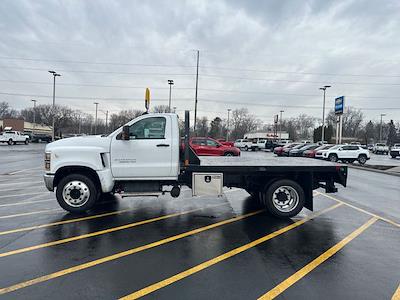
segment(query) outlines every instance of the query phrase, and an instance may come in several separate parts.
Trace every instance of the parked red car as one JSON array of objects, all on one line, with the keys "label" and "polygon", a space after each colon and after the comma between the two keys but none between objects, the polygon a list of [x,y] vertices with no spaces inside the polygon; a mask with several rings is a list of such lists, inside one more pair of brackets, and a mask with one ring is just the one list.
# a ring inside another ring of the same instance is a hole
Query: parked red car
[{"label": "parked red car", "polygon": [[285,149],[288,150],[300,144],[294,143],[290,144],[288,144],[284,146],[276,147],[273,149],[274,154],[276,154],[278,156],[283,156],[284,154]]},{"label": "parked red car", "polygon": [[235,147],[229,146],[224,145],[217,141],[211,138],[201,137],[194,137],[190,139],[189,143],[191,147],[196,154],[200,156],[240,156],[240,149]]},{"label": "parked red car", "polygon": [[234,142],[232,141],[227,141],[224,139],[218,139],[217,141],[221,144],[225,146],[235,147],[234,146]]}]

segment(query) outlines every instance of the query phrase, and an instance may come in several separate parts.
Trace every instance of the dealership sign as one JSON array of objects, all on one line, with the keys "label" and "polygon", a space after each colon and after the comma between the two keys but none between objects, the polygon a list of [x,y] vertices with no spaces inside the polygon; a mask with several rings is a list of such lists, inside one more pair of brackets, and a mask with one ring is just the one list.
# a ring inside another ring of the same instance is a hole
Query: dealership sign
[{"label": "dealership sign", "polygon": [[335,99],[335,113],[336,115],[340,115],[343,114],[344,110],[344,96],[342,96]]}]

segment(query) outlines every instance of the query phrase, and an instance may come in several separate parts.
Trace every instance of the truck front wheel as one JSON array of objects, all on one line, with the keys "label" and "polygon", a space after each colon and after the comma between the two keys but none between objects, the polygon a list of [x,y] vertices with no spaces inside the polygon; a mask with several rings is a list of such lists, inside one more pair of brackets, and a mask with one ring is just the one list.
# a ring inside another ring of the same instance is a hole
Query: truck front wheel
[{"label": "truck front wheel", "polygon": [[99,197],[99,193],[93,180],[89,177],[85,175],[81,174],[71,174],[61,179],[57,186],[56,193],[57,200],[60,206],[64,209],[70,212],[75,213],[79,213],[84,212],[91,209],[94,205]]},{"label": "truck front wheel", "polygon": [[305,201],[305,196],[303,188],[296,182],[291,180],[284,179],[276,181],[269,186],[263,196],[263,201],[268,211],[273,215],[279,217],[292,217],[298,214],[302,209],[304,205]]}]

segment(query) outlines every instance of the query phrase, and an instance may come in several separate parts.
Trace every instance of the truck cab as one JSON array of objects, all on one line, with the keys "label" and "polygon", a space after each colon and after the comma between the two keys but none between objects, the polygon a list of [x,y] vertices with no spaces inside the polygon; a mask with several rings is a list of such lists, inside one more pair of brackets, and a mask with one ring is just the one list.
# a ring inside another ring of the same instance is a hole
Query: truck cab
[{"label": "truck cab", "polygon": [[[128,193],[138,192],[142,193],[160,191],[162,184],[175,184],[178,178],[180,168],[179,163],[179,131],[177,114],[145,114],[131,121],[107,136],[98,136],[76,137],[59,140],[47,145],[45,151],[45,183],[47,188],[52,191],[56,188],[57,199],[60,205],[67,210],[78,211],[92,206],[101,193],[106,193],[116,190]],[[100,190],[93,187],[99,186]]]}]

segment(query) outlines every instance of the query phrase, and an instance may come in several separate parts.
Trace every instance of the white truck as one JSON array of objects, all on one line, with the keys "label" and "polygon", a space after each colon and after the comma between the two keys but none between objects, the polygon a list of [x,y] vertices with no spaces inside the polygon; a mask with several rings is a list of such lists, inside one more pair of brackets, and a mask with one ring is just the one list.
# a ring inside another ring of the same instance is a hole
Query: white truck
[{"label": "white truck", "polygon": [[335,182],[346,187],[347,175],[347,166],[321,161],[288,159],[281,162],[272,157],[261,161],[238,157],[203,157],[199,159],[189,146],[189,112],[185,111],[185,144],[181,147],[177,114],[168,113],[145,114],[131,121],[107,136],[74,137],[57,141],[47,145],[45,151],[45,170],[44,181],[48,190],[55,191],[57,200],[61,207],[70,212],[83,212],[91,209],[102,193],[119,193],[125,197],[156,195],[169,191],[172,197],[178,197],[182,185],[190,187],[195,195],[222,195],[223,186],[243,188],[264,205],[273,215],[281,217],[291,217],[300,212],[303,207],[313,210],[313,190],[322,187],[329,193],[336,192]]},{"label": "white truck", "polygon": [[390,152],[390,156],[393,158],[397,158],[395,157],[400,156],[400,144],[395,144],[391,147]]},{"label": "white truck", "polygon": [[7,143],[10,145],[14,145],[18,143],[30,144],[29,143],[29,136],[27,135],[25,135],[18,131],[5,131],[1,133],[0,134],[0,143]]},{"label": "white truck", "polygon": [[376,143],[373,148],[373,153],[378,154],[383,154],[387,155],[389,152],[389,148],[386,144],[382,143]]}]

